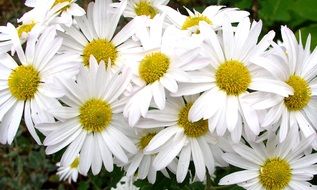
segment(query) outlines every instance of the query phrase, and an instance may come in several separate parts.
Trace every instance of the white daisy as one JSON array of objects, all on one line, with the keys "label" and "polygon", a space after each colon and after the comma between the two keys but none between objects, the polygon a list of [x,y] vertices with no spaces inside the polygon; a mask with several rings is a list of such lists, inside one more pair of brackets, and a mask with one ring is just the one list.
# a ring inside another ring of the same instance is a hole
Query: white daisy
[{"label": "white daisy", "polygon": [[40,145],[40,140],[35,131],[33,123],[54,121],[53,116],[44,111],[53,106],[59,105],[59,103],[55,98],[63,95],[63,92],[54,85],[54,77],[64,78],[73,76],[78,73],[78,61],[80,61],[76,55],[66,54],[60,55],[56,55],[62,44],[62,39],[57,37],[54,28],[50,28],[37,39],[28,39],[25,52],[23,52],[22,47],[17,48],[17,53],[20,63],[16,63],[12,57],[7,54],[1,55],[0,62],[1,71],[0,86],[1,90],[0,95],[0,118],[1,122],[0,127],[0,142],[11,144],[16,133],[24,110],[24,119],[26,126],[34,139]]},{"label": "white daisy", "polygon": [[195,10],[193,12],[186,8],[189,16],[181,14],[180,12],[170,7],[166,6],[161,6],[160,8],[163,12],[167,14],[167,17],[171,23],[180,29],[184,30],[188,30],[194,33],[199,32],[199,22],[204,22],[212,26],[213,29],[217,29],[222,26],[226,22],[233,23],[237,23],[243,20],[244,18],[249,16],[249,12],[240,10],[236,8],[224,8],[224,6],[209,6],[201,13]]},{"label": "white daisy", "polygon": [[[200,28],[201,34],[205,39],[202,45],[202,55],[210,60],[208,67],[203,70],[191,74],[192,78],[191,83],[185,83],[181,85],[178,92],[173,95],[177,96],[194,94],[204,92],[193,105],[189,113],[189,117],[190,121],[197,121],[201,119],[209,119],[209,128],[212,133],[216,129],[218,136],[223,136],[228,128],[232,138],[235,142],[239,142],[242,132],[243,125],[246,137],[253,138],[260,133],[260,128],[259,119],[255,110],[250,103],[254,100],[262,101],[266,94],[274,93],[282,97],[286,97],[294,91],[284,82],[274,80],[267,70],[257,66],[254,62],[261,57],[264,52],[269,46],[274,36],[274,32],[270,32],[257,44],[257,40],[262,28],[262,22],[253,22],[251,26],[250,20],[247,18],[238,24],[236,32],[233,32],[232,26],[228,23],[223,25],[222,32],[222,36],[219,38],[212,28],[205,23],[200,23]],[[247,89],[256,90],[257,92],[249,93]]]},{"label": "white daisy", "polygon": [[89,65],[89,59],[91,54],[96,58],[98,62],[103,61],[107,63],[109,60],[114,68],[120,68],[125,59],[129,59],[126,56],[140,45],[130,41],[126,42],[134,33],[138,19],[135,19],[130,22],[115,35],[115,31],[122,13],[126,6],[126,0],[119,3],[118,7],[114,8],[110,6],[111,1],[97,0],[88,4],[87,16],[75,17],[78,27],[73,26],[70,28],[66,28],[66,34],[61,33],[64,39],[63,44],[65,51],[75,53],[82,56],[82,61],[84,65]]},{"label": "white daisy", "polygon": [[16,49],[16,47],[21,45],[19,34],[21,34],[20,36],[26,31],[24,30],[29,30],[28,28],[22,29],[24,28],[20,27],[20,31],[19,33],[19,29],[15,28],[11,23],[7,23],[7,26],[0,26],[0,54],[8,53],[10,50],[12,55],[15,53]]},{"label": "white daisy", "polygon": [[153,18],[160,12],[159,7],[159,6],[168,4],[169,0],[128,0],[127,6],[123,14],[124,17],[128,17],[133,18],[137,16],[147,16],[151,18]]},{"label": "white daisy", "polygon": [[49,110],[60,121],[54,124],[41,124],[36,127],[40,129],[53,127],[55,130],[48,133],[43,144],[47,146],[46,153],[51,154],[56,152],[66,147],[66,151],[63,154],[61,161],[62,165],[69,165],[75,158],[77,154],[80,154],[80,162],[79,167],[81,172],[86,175],[91,166],[93,175],[97,175],[100,171],[103,164],[108,172],[113,170],[113,154],[121,163],[128,163],[128,158],[124,150],[134,155],[138,151],[133,143],[122,131],[128,125],[125,121],[122,115],[123,107],[125,102],[118,99],[123,93],[130,81],[131,75],[128,70],[119,70],[115,73],[108,69],[107,72],[103,61],[99,65],[94,57],[91,56],[89,68],[83,66],[76,80],[60,80],[61,85],[65,88],[65,96],[60,100],[69,107],[57,107]]},{"label": "white daisy", "polygon": [[[150,110],[146,116],[147,119],[143,119],[135,126],[139,128],[154,128],[167,126],[166,128],[157,133],[151,140],[145,149],[145,153],[158,153],[153,162],[153,165],[156,170],[161,170],[171,163],[178,155],[179,159],[177,166],[176,173],[177,182],[182,182],[185,178],[188,172],[190,162],[192,159],[195,167],[195,175],[199,181],[203,181],[206,176],[206,167],[209,174],[212,175],[215,170],[215,156],[221,157],[222,152],[216,144],[218,139],[208,131],[208,120],[200,120],[196,122],[190,122],[188,119],[188,113],[193,103],[197,97],[195,96],[186,96],[188,97],[170,98],[167,99],[165,110]],[[218,155],[214,155],[210,147],[211,146],[217,150]]]},{"label": "white daisy", "polygon": [[11,50],[11,55],[15,55],[14,54],[20,46],[26,42],[28,37],[33,38],[37,38],[44,28],[41,24],[41,23],[30,22],[28,23],[24,23],[20,25],[17,27],[13,26],[11,23],[7,23],[7,26],[0,26],[0,54],[7,53]]},{"label": "white daisy", "polygon": [[[130,162],[125,166],[125,168],[127,172],[127,177],[134,176],[136,172],[137,178],[141,179],[145,179],[147,177],[148,181],[153,184],[154,182],[155,184],[157,171],[153,166],[153,161],[156,155],[154,154],[145,154],[144,150],[153,137],[157,134],[157,130],[137,130],[136,134],[133,138],[137,147],[138,147],[138,152],[130,158]],[[160,171],[167,177],[169,177],[169,175],[165,168],[164,168]]]},{"label": "white daisy", "polygon": [[221,179],[219,183],[221,185],[237,184],[242,187],[249,190],[259,190],[263,189],[268,190],[313,190],[317,189],[317,186],[313,185],[308,182],[317,174],[317,153],[304,155],[304,150],[309,146],[316,136],[313,136],[301,142],[295,147],[291,146],[294,135],[289,135],[283,143],[279,143],[278,137],[272,134],[265,144],[261,142],[257,144],[252,142],[248,142],[251,147],[249,147],[243,144],[237,144],[232,146],[236,153],[225,153],[223,157],[230,164],[246,170],[236,172],[228,175]]},{"label": "white daisy", "polygon": [[58,169],[57,174],[62,182],[63,181],[67,180],[69,184],[70,183],[73,181],[73,182],[77,182],[78,175],[79,171],[79,164],[80,160],[79,157],[76,157],[70,165],[65,166],[61,165],[61,163],[60,162],[56,164],[59,168]]},{"label": "white daisy", "polygon": [[196,59],[198,56],[199,49],[196,42],[188,38],[187,34],[171,26],[165,30],[163,28],[164,15],[159,15],[151,20],[147,20],[148,25],[140,26],[136,32],[137,39],[140,39],[141,43],[145,50],[145,52],[135,64],[127,64],[127,66],[131,67],[134,73],[133,81],[136,85],[137,92],[131,96],[131,98],[126,105],[124,111],[125,117],[128,117],[130,126],[134,126],[141,116],[145,116],[150,105],[152,98],[159,109],[163,109],[165,106],[165,89],[174,93],[178,91],[178,82],[183,81],[188,81],[189,77],[187,71],[199,69],[206,66],[207,62],[204,62],[199,59]]},{"label": "white daisy", "polygon": [[[43,14],[44,15],[46,20],[52,20],[54,19],[53,23],[64,24],[68,26],[72,26],[72,17],[75,16],[83,16],[85,13],[84,9],[79,6],[76,2],[78,0],[28,0],[25,2],[26,6],[32,7],[33,9],[23,15],[21,19],[18,20],[23,22],[33,20],[38,20],[39,13]],[[55,18],[51,18],[52,17],[59,16]]]},{"label": "white daisy", "polygon": [[[18,47],[26,42],[28,38],[36,38],[48,27],[52,24],[52,20],[57,16],[56,9],[61,9],[61,7],[57,5],[55,9],[51,9],[52,4],[50,5],[48,0],[44,0],[40,1],[36,0],[30,0],[26,1],[26,5],[35,7],[30,11],[25,13],[18,21],[20,23],[16,28],[10,23],[7,24],[7,26],[0,26],[0,54],[9,52],[13,55]],[[53,3],[55,2],[50,2]]]},{"label": "white daisy", "polygon": [[[297,131],[299,127],[302,134],[303,133],[306,138],[316,132],[317,128],[317,105],[317,82],[316,78],[317,72],[317,47],[311,54],[310,49],[310,36],[307,38],[306,47],[303,46],[301,41],[298,43],[294,34],[291,30],[286,27],[282,27],[281,30],[283,42],[283,47],[275,44],[274,47],[270,53],[269,59],[263,59],[258,61],[259,66],[265,67],[268,70],[275,76],[276,80],[283,81],[292,87],[294,91],[294,95],[284,98],[271,97],[271,101],[273,106],[268,112],[262,124],[263,126],[267,127],[275,123],[280,124],[279,133],[280,142],[286,138],[289,130]],[[261,107],[265,108],[266,104]]]}]

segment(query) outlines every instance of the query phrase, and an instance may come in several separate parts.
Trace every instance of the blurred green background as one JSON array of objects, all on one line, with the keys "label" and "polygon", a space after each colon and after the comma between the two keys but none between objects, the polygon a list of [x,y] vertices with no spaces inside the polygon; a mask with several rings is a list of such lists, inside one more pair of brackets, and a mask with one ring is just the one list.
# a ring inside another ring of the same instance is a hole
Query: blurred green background
[{"label": "blurred green background", "polygon": [[[56,170],[55,163],[59,161],[61,155],[45,156],[44,148],[39,146],[32,140],[25,127],[21,126],[15,140],[11,146],[0,145],[0,189],[21,189],[25,190],[30,189],[91,189],[111,189],[120,179],[123,173],[118,167],[114,172],[110,174],[104,171],[98,176],[89,175],[88,177],[80,177],[77,184],[60,183],[57,176],[55,174]],[[281,38],[279,31],[281,25],[287,25],[295,32],[301,31],[304,40],[310,32],[312,35],[312,47],[314,48],[317,44],[317,0],[219,0],[171,0],[169,5],[184,11],[183,6],[194,8],[199,11],[203,11],[206,6],[219,4],[231,7],[237,7],[249,11],[253,19],[263,19],[263,35],[271,29],[277,32],[277,39]],[[137,181],[136,183],[142,190],[159,189],[188,190],[198,190],[205,189],[213,190],[220,189],[235,190],[242,189],[236,186],[222,187],[217,187],[216,183],[220,178],[236,169],[237,168],[226,168],[216,170],[217,178],[213,181],[207,181],[208,186],[198,183],[189,184],[189,178],[183,184],[177,184],[175,179],[167,179],[159,175],[156,184],[152,185],[144,181]],[[8,21],[16,24],[16,19],[29,9],[24,6],[24,0],[0,0],[0,25],[5,25]],[[79,0],[78,3],[85,7],[91,1],[87,0]],[[313,183],[317,184],[316,176]]]}]

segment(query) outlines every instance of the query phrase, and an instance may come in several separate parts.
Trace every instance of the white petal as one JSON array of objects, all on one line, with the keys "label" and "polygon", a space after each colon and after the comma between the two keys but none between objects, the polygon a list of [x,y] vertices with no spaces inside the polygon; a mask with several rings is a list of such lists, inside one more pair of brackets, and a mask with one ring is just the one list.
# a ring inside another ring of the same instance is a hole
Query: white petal
[{"label": "white petal", "polygon": [[113,169],[113,159],[112,154],[107,147],[107,146],[104,142],[104,140],[103,140],[101,135],[99,134],[96,135],[96,136],[98,143],[98,145],[102,160],[105,167],[108,172],[111,172]]},{"label": "white petal", "polygon": [[14,107],[12,107],[6,116],[11,120],[9,124],[8,131],[8,144],[11,144],[15,136],[21,121],[23,111],[24,103],[23,101],[19,101]]},{"label": "white petal", "polygon": [[230,164],[240,168],[251,170],[258,169],[259,166],[252,162],[250,162],[247,160],[235,154],[230,153],[226,153],[223,155],[223,159],[229,163]]},{"label": "white petal", "polygon": [[186,137],[181,138],[175,139],[175,140],[171,145],[165,149],[159,152],[153,162],[153,165],[156,170],[160,170],[164,168],[171,163],[174,158],[178,155],[184,144],[186,139]]},{"label": "white petal", "polygon": [[127,170],[127,176],[133,176],[136,171],[137,170],[139,166],[141,161],[142,161],[143,155],[142,153],[139,153],[137,154],[133,157],[129,166]]},{"label": "white petal", "polygon": [[83,172],[84,175],[87,175],[88,172],[92,163],[94,155],[94,139],[93,134],[88,134],[83,145],[82,149],[80,153],[80,163],[79,167],[81,172]]},{"label": "white petal", "polygon": [[245,181],[246,181],[250,180],[259,176],[259,172],[257,170],[253,171],[249,170],[244,170],[246,171],[241,171],[230,174],[222,178],[219,183],[221,185],[229,185],[241,183]]},{"label": "white petal", "polygon": [[145,155],[142,160],[140,166],[139,165],[138,175],[140,179],[145,179],[149,172],[151,165],[151,156],[147,155]]},{"label": "white petal", "polygon": [[145,150],[147,152],[151,152],[157,149],[163,145],[173,136],[179,131],[178,127],[166,127],[168,128],[164,129],[154,136],[146,147]]},{"label": "white petal", "polygon": [[86,136],[87,133],[84,131],[83,130],[74,141],[68,146],[61,159],[61,164],[64,165],[70,165],[79,153],[85,140]]},{"label": "white petal", "polygon": [[191,147],[192,155],[195,168],[196,175],[200,181],[203,181],[205,178],[206,169],[205,167],[205,163],[202,151],[196,139],[194,138],[192,138],[190,143]]},{"label": "white petal", "polygon": [[107,145],[109,149],[121,162],[126,163],[128,162],[128,158],[126,154],[124,152],[120,145],[115,141],[114,141],[113,137],[109,134],[108,134],[107,130],[103,132],[102,131],[102,135],[103,139]]},{"label": "white petal", "polygon": [[183,182],[188,172],[189,165],[191,157],[191,147],[188,145],[184,147],[180,153],[179,158],[179,159],[177,167],[177,171],[176,176],[178,184],[179,183]]}]

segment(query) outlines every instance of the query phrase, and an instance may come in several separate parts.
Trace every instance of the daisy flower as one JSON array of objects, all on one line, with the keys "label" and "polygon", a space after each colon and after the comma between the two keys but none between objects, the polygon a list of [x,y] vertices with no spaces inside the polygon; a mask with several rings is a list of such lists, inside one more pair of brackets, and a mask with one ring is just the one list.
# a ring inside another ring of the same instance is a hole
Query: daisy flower
[{"label": "daisy flower", "polygon": [[61,163],[60,162],[56,164],[59,168],[58,169],[57,174],[62,182],[63,181],[67,180],[69,184],[70,183],[73,181],[73,182],[77,182],[78,175],[79,171],[79,161],[80,163],[79,157],[76,157],[70,165],[65,166],[61,165]]},{"label": "daisy flower", "polygon": [[0,26],[0,54],[9,52],[10,50],[12,55],[14,54],[16,50],[20,45],[25,43],[29,37],[32,38],[37,38],[48,26],[52,25],[52,21],[57,15],[55,8],[51,10],[47,0],[38,1],[36,0],[30,0],[26,1],[26,5],[36,7],[23,15],[18,21],[20,24],[16,27],[9,23],[5,26]]},{"label": "daisy flower", "polygon": [[188,172],[190,161],[193,160],[195,169],[195,174],[198,180],[203,181],[206,176],[206,167],[209,174],[212,175],[215,170],[215,156],[221,156],[222,151],[217,151],[218,155],[214,155],[210,147],[211,146],[217,147],[217,138],[208,131],[208,120],[201,120],[194,122],[190,122],[188,119],[188,113],[197,96],[187,96],[183,99],[182,97],[176,98],[168,98],[167,100],[165,109],[161,110],[150,110],[146,116],[146,119],[142,119],[136,126],[138,128],[149,128],[166,127],[166,128],[157,133],[150,141],[145,149],[145,153],[158,153],[153,162],[153,165],[156,170],[160,170],[164,168],[168,165],[178,156],[179,161],[178,162],[176,172],[176,176],[177,182],[181,183],[185,178]]},{"label": "daisy flower", "polygon": [[62,44],[62,39],[56,36],[55,28],[49,28],[43,33],[39,39],[31,39],[27,41],[25,53],[20,45],[17,52],[19,63],[16,63],[14,59],[7,54],[3,54],[0,59],[1,75],[0,84],[1,88],[0,97],[0,118],[1,122],[0,127],[0,142],[11,144],[20,124],[23,112],[24,112],[24,119],[26,126],[34,139],[38,144],[42,143],[37,135],[33,125],[42,122],[54,121],[53,116],[44,111],[53,106],[60,105],[56,98],[62,96],[64,93],[53,84],[55,77],[63,78],[75,76],[78,72],[78,63],[80,60],[76,55],[68,54],[56,55]]},{"label": "daisy flower", "polygon": [[124,150],[134,155],[138,151],[133,143],[122,131],[128,125],[123,118],[122,113],[124,103],[119,99],[129,83],[131,78],[131,73],[126,69],[113,72],[109,69],[107,71],[103,61],[99,65],[94,57],[91,56],[89,68],[83,66],[76,80],[60,80],[61,86],[63,86],[65,91],[65,96],[60,100],[67,106],[51,108],[49,111],[60,121],[55,123],[41,124],[36,127],[40,129],[53,127],[55,130],[48,133],[43,143],[47,147],[46,152],[48,155],[54,153],[66,147],[66,151],[63,154],[61,161],[62,165],[69,165],[80,153],[80,158],[79,169],[85,176],[91,167],[93,175],[97,175],[100,171],[103,164],[108,172],[113,170],[113,154],[121,163],[128,163],[128,158]]},{"label": "daisy flower", "polygon": [[54,15],[59,17],[55,18],[54,19],[53,23],[64,24],[67,26],[71,26],[72,24],[72,17],[75,16],[83,16],[85,13],[84,9],[79,6],[76,2],[78,0],[26,0],[25,5],[29,7],[32,7],[33,9],[23,15],[21,19],[18,20],[25,22],[27,20],[35,20],[39,19],[37,17],[39,13],[45,14],[46,15],[46,19],[53,19],[49,17]]},{"label": "daisy flower", "polygon": [[258,61],[259,66],[266,67],[273,74],[277,80],[285,82],[294,89],[294,94],[288,97],[280,98],[272,97],[271,100],[273,107],[268,112],[262,124],[265,128],[275,123],[280,124],[279,131],[279,136],[281,142],[286,138],[288,131],[295,127],[294,132],[299,128],[306,138],[316,132],[317,126],[316,124],[317,120],[316,116],[317,108],[317,82],[316,78],[317,72],[317,47],[311,54],[310,49],[310,35],[307,39],[306,45],[304,48],[301,41],[298,43],[294,34],[291,30],[284,26],[281,30],[283,42],[283,47],[275,44],[270,55],[270,60],[264,59]]},{"label": "daisy flower", "polygon": [[127,66],[131,67],[134,74],[134,76],[132,80],[138,90],[132,95],[125,107],[124,112],[125,117],[128,117],[130,126],[134,126],[141,116],[145,116],[149,108],[152,98],[159,109],[165,108],[165,93],[166,89],[170,92],[176,93],[178,89],[178,82],[183,81],[188,81],[189,77],[186,71],[195,70],[203,67],[208,63],[201,62],[200,59],[196,59],[198,56],[199,49],[196,42],[188,38],[188,36],[183,32],[171,26],[165,30],[163,28],[164,15],[159,15],[151,20],[147,20],[148,26],[144,25],[144,27],[140,26],[136,32],[136,36],[140,41],[145,50],[145,52],[135,64],[127,64]]},{"label": "daisy flower", "polygon": [[[185,83],[179,87],[179,91],[173,96],[188,95],[203,92],[202,94],[193,105],[189,113],[189,117],[190,121],[197,121],[201,119],[209,119],[209,128],[212,133],[216,129],[218,136],[223,136],[228,129],[234,142],[239,142],[242,132],[243,125],[246,137],[253,138],[260,133],[260,125],[256,110],[252,107],[251,102],[254,100],[260,101],[265,98],[265,94],[277,94],[282,97],[286,97],[294,91],[285,82],[273,80],[272,77],[268,71],[254,64],[255,59],[261,57],[264,52],[269,46],[274,36],[274,32],[269,32],[258,44],[257,42],[262,26],[262,22],[253,22],[251,26],[250,20],[247,18],[238,24],[236,32],[233,32],[233,27],[228,23],[223,25],[222,32],[220,39],[215,32],[210,26],[205,23],[200,23],[200,28],[201,34],[205,39],[202,45],[202,55],[210,60],[208,67],[191,75],[192,79],[190,83]],[[248,89],[258,92],[249,93]]]},{"label": "daisy flower", "polygon": [[132,52],[134,47],[138,46],[137,44],[129,43],[125,43],[134,33],[138,19],[134,19],[124,27],[114,36],[120,18],[126,6],[126,0],[122,1],[116,9],[110,6],[111,1],[97,0],[94,2],[90,2],[88,6],[87,15],[79,17],[75,17],[78,27],[73,26],[70,28],[66,28],[66,34],[61,33],[60,35],[64,37],[63,49],[67,52],[73,52],[81,56],[82,56],[82,63],[87,66],[89,63],[90,54],[96,58],[98,62],[103,61],[107,64],[109,60],[113,68],[120,68],[127,54]]},{"label": "daisy flower", "polygon": [[17,27],[13,26],[11,23],[7,23],[7,26],[0,26],[0,54],[7,53],[10,51],[13,56],[17,49],[17,48],[26,42],[28,38],[37,38],[44,29],[44,28],[41,23],[33,21],[30,22],[21,24]]},{"label": "daisy flower", "polygon": [[217,29],[222,26],[226,22],[233,23],[237,23],[243,20],[244,18],[249,16],[249,12],[245,11],[238,10],[237,8],[224,8],[224,6],[209,6],[201,13],[195,10],[193,12],[186,8],[186,10],[189,16],[181,14],[180,12],[170,7],[166,6],[161,6],[160,8],[163,12],[167,14],[167,17],[171,23],[180,29],[184,30],[188,30],[194,33],[199,33],[199,22],[204,22],[212,26],[213,29]]},{"label": "daisy flower", "polygon": [[[133,176],[136,172],[137,178],[141,179],[145,179],[147,177],[148,181],[153,184],[154,182],[155,184],[157,171],[153,166],[153,161],[155,157],[155,154],[146,154],[144,151],[148,144],[157,133],[157,130],[137,130],[136,134],[133,138],[137,147],[138,147],[138,152],[130,158],[131,161],[125,167],[125,168],[127,172],[127,177]],[[167,177],[169,177],[169,175],[165,168],[164,168],[160,171]]]},{"label": "daisy flower", "polygon": [[31,31],[31,29],[34,27],[30,25],[28,28],[25,24],[25,26],[21,26],[17,28],[12,25],[11,23],[7,23],[7,26],[0,26],[0,54],[8,53],[10,50],[12,55],[15,53],[17,48],[26,41],[26,34]]},{"label": "daisy flower", "polygon": [[128,0],[127,6],[123,14],[124,17],[128,17],[133,18],[139,16],[147,16],[152,19],[160,12],[159,7],[159,6],[168,4],[169,0]]},{"label": "daisy flower", "polygon": [[251,148],[243,144],[232,145],[235,153],[225,153],[223,156],[228,163],[246,170],[236,172],[228,175],[221,179],[219,183],[221,185],[227,185],[236,184],[246,189],[250,189],[280,190],[284,189],[295,190],[313,190],[317,188],[317,186],[313,185],[308,182],[317,174],[317,153],[304,155],[304,150],[309,147],[309,146],[316,136],[312,136],[305,140],[300,142],[296,147],[291,146],[294,135],[289,135],[284,142],[279,143],[278,137],[271,134],[265,145],[263,142],[257,143],[248,142]]}]

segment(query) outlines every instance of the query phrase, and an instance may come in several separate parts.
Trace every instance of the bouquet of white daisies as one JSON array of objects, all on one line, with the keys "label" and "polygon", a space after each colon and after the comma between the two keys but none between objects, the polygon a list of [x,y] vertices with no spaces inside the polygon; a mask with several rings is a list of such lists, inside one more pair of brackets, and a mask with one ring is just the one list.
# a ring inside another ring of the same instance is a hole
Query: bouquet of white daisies
[{"label": "bouquet of white daisies", "polygon": [[[194,181],[204,181],[214,178],[216,167],[235,166],[242,169],[222,178],[218,185],[229,185],[236,184],[246,189],[280,190],[284,189],[303,190],[313,190],[317,187],[308,182],[317,174],[317,134],[317,49],[311,52],[309,35],[304,45],[286,25],[280,29],[282,39],[277,43],[273,41],[276,32],[270,31],[260,39],[262,21],[250,21],[248,12],[221,6],[209,6],[202,12],[188,10],[186,16],[166,5],[170,0],[122,0],[115,2],[108,0],[96,0],[88,4],[87,11],[80,7],[75,0],[26,0],[25,5],[32,8],[17,20],[20,24],[16,27],[9,23],[0,27],[0,139],[1,144],[11,144],[21,123],[26,126],[36,143],[44,145],[48,155],[63,151],[57,173],[62,180],[77,181],[78,174],[86,175],[91,171],[93,175],[98,175],[103,167],[110,173],[115,166],[123,167],[126,181],[147,178],[150,183],[155,183],[158,171],[167,177],[174,175],[180,184],[188,176]],[[125,22],[118,24],[122,17],[126,17]]]}]

